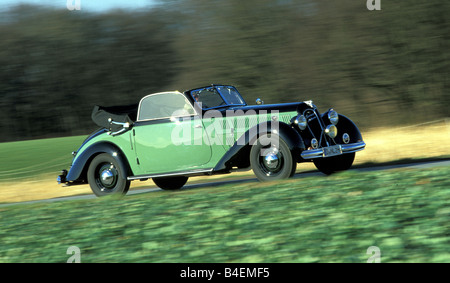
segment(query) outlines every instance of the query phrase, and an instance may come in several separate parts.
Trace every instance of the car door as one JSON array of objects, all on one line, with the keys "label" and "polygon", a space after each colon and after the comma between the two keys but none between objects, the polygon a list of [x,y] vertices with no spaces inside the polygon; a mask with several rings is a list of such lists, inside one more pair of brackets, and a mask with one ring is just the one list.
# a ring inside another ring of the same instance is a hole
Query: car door
[{"label": "car door", "polygon": [[192,106],[182,93],[176,92],[166,92],[151,95],[144,97],[140,102],[137,121],[133,129],[134,140],[136,155],[136,161],[139,165],[140,170],[140,174],[158,174],[192,170],[199,169],[211,159],[211,146],[203,142],[203,126],[202,121]]}]

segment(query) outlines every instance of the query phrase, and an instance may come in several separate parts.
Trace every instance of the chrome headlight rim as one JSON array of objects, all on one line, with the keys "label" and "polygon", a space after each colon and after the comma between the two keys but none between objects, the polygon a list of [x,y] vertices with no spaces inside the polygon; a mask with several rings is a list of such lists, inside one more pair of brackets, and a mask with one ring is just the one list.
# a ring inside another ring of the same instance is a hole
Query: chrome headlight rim
[{"label": "chrome headlight rim", "polygon": [[324,131],[329,137],[334,139],[337,136],[338,132],[338,131],[336,126],[332,124],[328,125]]},{"label": "chrome headlight rim", "polygon": [[295,120],[295,124],[301,129],[299,130],[305,130],[307,126],[307,122],[306,117],[302,115],[298,115]]},{"label": "chrome headlight rim", "polygon": [[317,149],[319,148],[319,144],[317,139],[315,138],[314,137],[311,141],[311,146],[313,149]]},{"label": "chrome headlight rim", "polygon": [[328,112],[328,118],[330,122],[334,125],[337,125],[339,120],[339,115],[335,110],[331,109]]},{"label": "chrome headlight rim", "polygon": [[348,133],[344,133],[342,136],[342,141],[343,139],[344,144],[348,144],[350,141],[350,137]]}]

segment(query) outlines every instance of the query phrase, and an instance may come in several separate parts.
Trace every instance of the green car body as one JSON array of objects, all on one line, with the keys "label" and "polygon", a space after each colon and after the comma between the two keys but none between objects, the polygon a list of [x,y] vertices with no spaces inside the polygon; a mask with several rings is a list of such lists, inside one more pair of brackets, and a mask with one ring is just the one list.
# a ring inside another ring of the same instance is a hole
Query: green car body
[{"label": "green car body", "polygon": [[213,85],[180,93],[176,91],[151,94],[142,98],[139,104],[121,107],[95,107],[92,118],[102,128],[88,137],[76,152],[69,171],[63,170],[62,175],[58,176],[58,182],[70,185],[89,183],[94,193],[99,196],[115,193],[126,193],[131,181],[152,178],[158,186],[164,189],[177,189],[182,187],[190,176],[207,175],[229,173],[237,169],[252,169],[261,181],[289,178],[295,173],[296,164],[302,162],[314,162],[319,170],[327,174],[337,171],[348,169],[352,164],[355,152],[364,149],[365,145],[358,129],[351,120],[331,109],[322,115],[311,101],[304,102],[266,105],[262,104],[250,106],[246,104],[235,87],[223,85]]}]

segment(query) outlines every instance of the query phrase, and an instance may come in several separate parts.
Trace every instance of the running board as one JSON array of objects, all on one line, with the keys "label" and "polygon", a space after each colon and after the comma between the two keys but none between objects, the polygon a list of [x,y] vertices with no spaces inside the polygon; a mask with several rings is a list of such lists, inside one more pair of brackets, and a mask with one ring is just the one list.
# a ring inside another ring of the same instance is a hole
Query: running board
[{"label": "running board", "polygon": [[213,171],[213,167],[208,169],[198,169],[194,170],[182,171],[166,173],[156,174],[140,175],[127,177],[127,180],[136,180],[152,178],[164,177],[181,176],[187,176],[192,177],[190,176],[205,175],[211,175]]}]

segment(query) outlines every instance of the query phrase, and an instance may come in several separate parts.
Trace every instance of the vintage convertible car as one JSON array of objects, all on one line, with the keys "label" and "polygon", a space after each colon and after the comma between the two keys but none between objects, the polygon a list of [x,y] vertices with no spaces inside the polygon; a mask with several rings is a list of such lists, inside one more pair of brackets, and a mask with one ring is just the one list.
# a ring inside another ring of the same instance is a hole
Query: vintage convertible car
[{"label": "vintage convertible car", "polygon": [[298,162],[313,162],[320,171],[327,174],[350,168],[354,160],[355,152],[365,149],[365,144],[357,127],[350,119],[332,109],[321,114],[312,101],[265,105],[259,98],[256,105],[247,105],[235,87],[227,85],[213,85],[190,90],[183,93],[176,91],[151,94],[142,98],[138,104],[125,106],[109,107],[95,106],[91,117],[101,128],[86,139],[78,150],[73,153],[74,157],[69,171],[65,170],[58,177],[58,182],[68,185],[84,184],[88,183],[97,196],[127,192],[131,181],[152,179],[159,188],[171,190],[183,187],[190,176],[221,174],[241,169],[252,169],[259,180],[266,181],[288,178],[294,175]]}]

